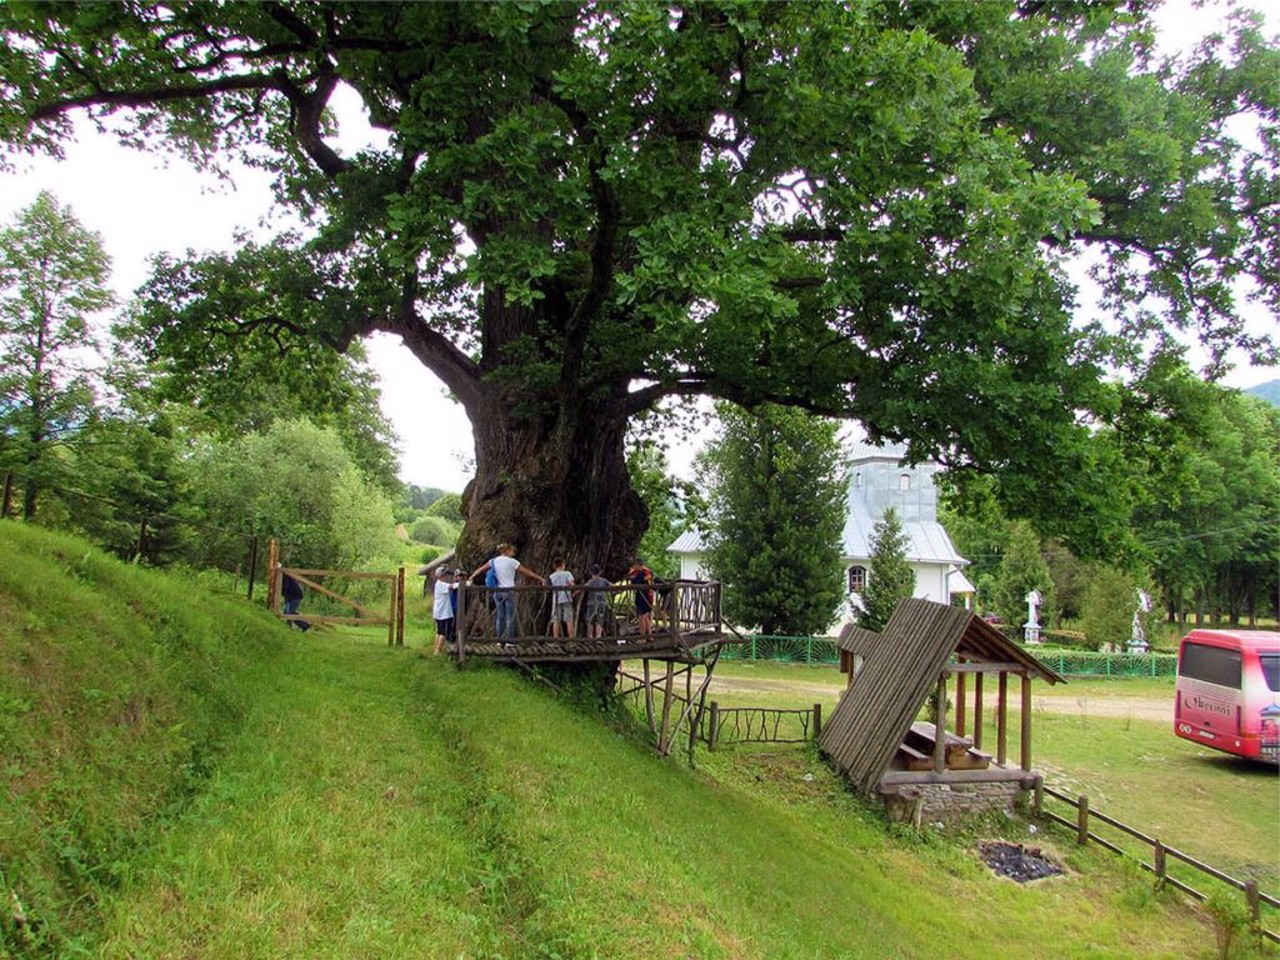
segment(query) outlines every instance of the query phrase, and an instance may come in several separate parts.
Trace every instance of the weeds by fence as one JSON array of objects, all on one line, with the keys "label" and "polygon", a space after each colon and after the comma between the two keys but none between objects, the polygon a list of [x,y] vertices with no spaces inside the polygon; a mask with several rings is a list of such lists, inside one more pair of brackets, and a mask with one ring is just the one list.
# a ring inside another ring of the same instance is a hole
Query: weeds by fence
[{"label": "weeds by fence", "polygon": [[[1176,861],[1244,894],[1252,924],[1258,934],[1276,943],[1280,943],[1280,934],[1262,926],[1261,906],[1280,909],[1280,900],[1259,890],[1257,882],[1239,880],[1162,842],[1158,839],[1091,808],[1088,797],[1084,795],[1073,798],[1046,785],[1041,785],[1036,790],[1035,807],[1037,815],[1075,831],[1078,843],[1082,845],[1092,841],[1112,852],[1134,862],[1142,869],[1154,874],[1158,883],[1171,886],[1202,902],[1208,901],[1210,896],[1170,873],[1170,860]],[[1151,862],[1135,856],[1118,842],[1095,832],[1094,823],[1101,823],[1151,849]],[[1044,808],[1045,796],[1061,802],[1076,811],[1073,820]]]}]

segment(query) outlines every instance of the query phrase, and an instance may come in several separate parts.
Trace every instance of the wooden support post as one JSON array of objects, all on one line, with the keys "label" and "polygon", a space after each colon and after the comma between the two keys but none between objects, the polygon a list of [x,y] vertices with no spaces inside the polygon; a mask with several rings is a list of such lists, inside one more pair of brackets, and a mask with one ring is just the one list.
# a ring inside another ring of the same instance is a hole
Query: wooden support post
[{"label": "wooden support post", "polygon": [[465,580],[459,587],[459,601],[458,605],[455,636],[456,636],[456,660],[459,667],[463,666],[465,658],[465,641],[467,630],[467,599],[470,589],[469,585]]},{"label": "wooden support post", "polygon": [[1007,760],[1007,713],[1008,709],[1007,690],[1007,674],[1004,670],[998,674],[997,713],[997,763],[1003,767]]},{"label": "wooden support post", "polygon": [[1077,843],[1084,846],[1088,841],[1089,802],[1088,797],[1084,795],[1079,795],[1077,803]]},{"label": "wooden support post", "polygon": [[1032,714],[1031,677],[1024,673],[1021,678],[1021,733],[1020,752],[1021,770],[1030,771],[1032,764]]},{"label": "wooden support post", "polygon": [[1037,776],[1034,781],[1033,789],[1034,793],[1034,811],[1037,816],[1041,816],[1043,812],[1044,788],[1044,781],[1042,776]]},{"label": "wooden support post", "polygon": [[650,660],[646,657],[643,661],[643,670],[644,680],[646,716],[650,732],[656,734],[655,718],[652,685],[650,671]]},{"label": "wooden support post", "polygon": [[278,615],[280,611],[280,596],[281,576],[279,556],[279,544],[277,539],[271,537],[269,541],[268,558],[268,586],[267,605],[269,610]]},{"label": "wooden support post", "polygon": [[980,672],[975,676],[974,685],[974,721],[973,725],[974,733],[974,746],[980,750],[983,744],[984,703],[983,694],[984,674]]},{"label": "wooden support post", "polygon": [[670,587],[667,600],[667,610],[669,631],[673,644],[679,643],[680,636],[678,615],[679,609],[679,582],[673,582]]},{"label": "wooden support post", "polygon": [[715,751],[718,743],[719,723],[719,705],[717,701],[710,702],[710,727],[708,739],[709,750]]},{"label": "wooden support post", "polygon": [[1163,883],[1167,875],[1167,871],[1166,852],[1165,847],[1161,840],[1155,839],[1153,845],[1153,871],[1159,883]]},{"label": "wooden support post", "polygon": [[947,715],[946,706],[947,690],[946,673],[942,672],[939,676],[936,687],[936,699],[937,703],[936,716],[934,760],[934,772],[940,774],[946,771],[946,719]]},{"label": "wooden support post", "polygon": [[666,660],[666,678],[664,692],[664,701],[662,711],[661,729],[658,739],[658,754],[665,756],[669,751],[669,747],[671,734],[669,729],[670,715],[673,696],[674,673],[672,661]]},{"label": "wooden support post", "polygon": [[822,728],[822,706],[820,702],[813,705],[813,739],[816,741],[820,739]]},{"label": "wooden support post", "polygon": [[257,535],[251,536],[247,594],[247,600],[252,602],[255,583],[259,549],[259,540]]},{"label": "wooden support post", "polygon": [[1259,932],[1261,924],[1261,901],[1258,882],[1253,879],[1245,881],[1244,889],[1251,921],[1251,928],[1255,934]]},{"label": "wooden support post", "polygon": [[396,586],[397,600],[396,639],[396,646],[404,647],[405,606],[406,568],[402,565],[398,570]]},{"label": "wooden support post", "polygon": [[388,612],[388,632],[387,641],[389,646],[395,646],[395,641],[398,603],[397,584],[395,576],[393,575],[388,578],[390,589],[390,596]]},{"label": "wooden support post", "polygon": [[955,731],[958,736],[964,737],[967,732],[967,689],[966,674],[962,672],[956,675],[956,708]]}]

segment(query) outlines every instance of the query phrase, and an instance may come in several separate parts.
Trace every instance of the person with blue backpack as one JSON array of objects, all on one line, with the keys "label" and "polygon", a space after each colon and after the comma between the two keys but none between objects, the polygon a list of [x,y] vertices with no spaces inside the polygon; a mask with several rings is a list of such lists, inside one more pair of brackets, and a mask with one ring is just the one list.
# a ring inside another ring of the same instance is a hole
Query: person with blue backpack
[{"label": "person with blue backpack", "polygon": [[515,547],[509,543],[498,544],[497,554],[474,571],[468,579],[473,581],[481,572],[486,573],[485,585],[493,588],[492,594],[495,607],[495,636],[500,639],[513,639],[517,634],[515,588],[517,575],[521,574],[544,585],[547,580],[515,559]]}]

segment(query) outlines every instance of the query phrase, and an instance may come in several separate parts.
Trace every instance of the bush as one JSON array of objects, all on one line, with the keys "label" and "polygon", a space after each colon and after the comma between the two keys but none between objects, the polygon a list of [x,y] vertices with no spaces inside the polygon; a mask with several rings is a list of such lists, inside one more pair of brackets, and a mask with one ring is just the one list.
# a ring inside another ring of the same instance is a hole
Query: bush
[{"label": "bush", "polygon": [[456,543],[458,536],[458,530],[446,520],[442,518],[428,515],[416,522],[412,528],[411,535],[414,540],[420,543],[451,547]]}]

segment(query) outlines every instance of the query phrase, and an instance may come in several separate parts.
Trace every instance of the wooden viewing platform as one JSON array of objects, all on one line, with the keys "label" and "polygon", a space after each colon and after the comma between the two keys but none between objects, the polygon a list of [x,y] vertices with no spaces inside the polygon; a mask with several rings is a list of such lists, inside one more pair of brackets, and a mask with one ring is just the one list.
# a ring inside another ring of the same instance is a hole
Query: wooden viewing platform
[{"label": "wooden viewing platform", "polygon": [[636,587],[627,583],[599,589],[606,595],[606,610],[599,637],[591,637],[586,619],[586,589],[580,585],[573,588],[574,618],[572,636],[554,636],[551,627],[552,594],[556,588],[546,585],[519,585],[510,589],[516,605],[516,627],[514,636],[496,636],[493,596],[500,589],[468,584],[459,585],[457,640],[451,651],[461,665],[469,658],[526,662],[620,661],[634,659],[666,660],[684,663],[699,663],[722,644],[739,640],[737,633],[726,632],[720,616],[721,586],[719,582],[676,580],[662,582],[654,586],[651,632],[641,635],[635,600]]},{"label": "wooden viewing platform", "polygon": [[[619,694],[643,694],[646,717],[660,756],[669,754],[681,726],[689,723],[689,745],[692,752],[707,690],[724,644],[743,640],[731,627],[727,632],[721,617],[721,584],[717,582],[677,580],[660,582],[653,586],[651,627],[643,634],[636,608],[636,585],[618,584],[599,589],[606,601],[599,637],[589,636],[587,589],[580,585],[573,588],[574,615],[571,636],[553,636],[551,624],[553,593],[559,589],[548,585],[511,587],[516,609],[514,636],[500,637],[495,632],[494,588],[465,584],[459,587],[456,640],[451,650],[460,667],[473,658],[512,663],[529,670],[534,663],[617,662]],[[675,683],[682,676],[685,696],[677,696]],[[629,670],[625,661],[642,661],[636,670]],[[701,667],[701,676],[694,690],[694,670]]]}]

